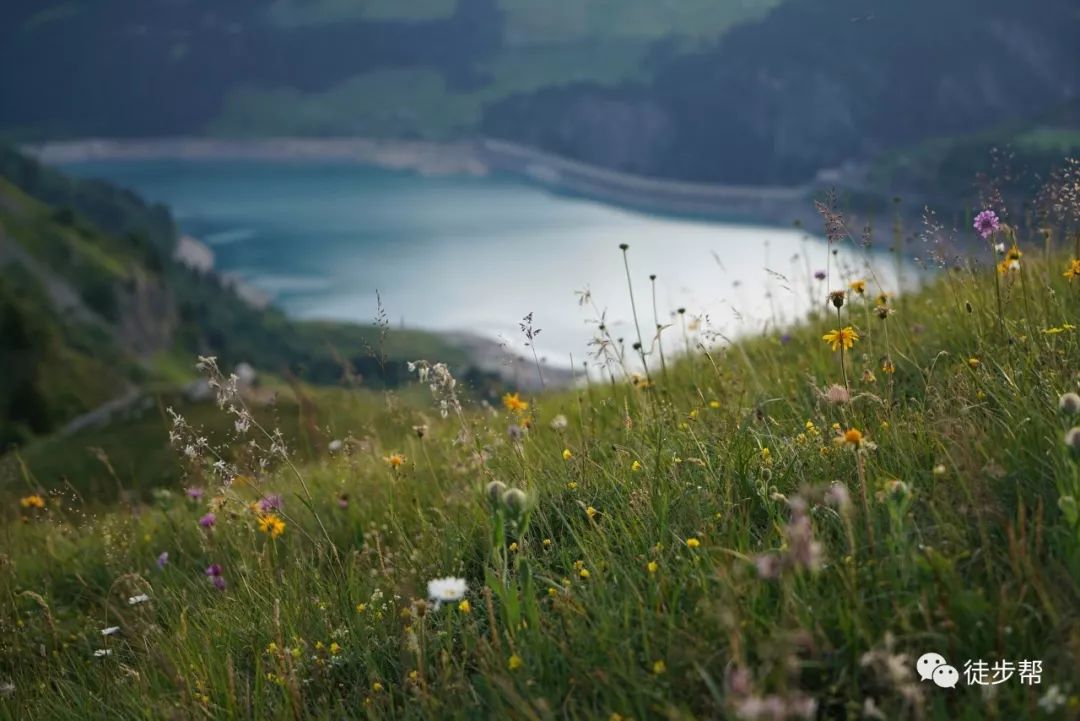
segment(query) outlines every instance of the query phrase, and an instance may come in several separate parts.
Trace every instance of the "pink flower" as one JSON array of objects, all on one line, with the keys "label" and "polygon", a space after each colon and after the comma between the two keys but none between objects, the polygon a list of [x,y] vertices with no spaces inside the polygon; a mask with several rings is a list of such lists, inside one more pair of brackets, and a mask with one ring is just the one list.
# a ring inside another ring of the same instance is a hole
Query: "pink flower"
[{"label": "pink flower", "polygon": [[975,217],[973,226],[982,239],[987,239],[1000,228],[1000,223],[998,217],[994,211],[988,209],[982,211]]},{"label": "pink flower", "polygon": [[216,516],[213,512],[209,512],[200,518],[198,522],[201,527],[206,528],[211,528],[215,525],[216,521]]}]

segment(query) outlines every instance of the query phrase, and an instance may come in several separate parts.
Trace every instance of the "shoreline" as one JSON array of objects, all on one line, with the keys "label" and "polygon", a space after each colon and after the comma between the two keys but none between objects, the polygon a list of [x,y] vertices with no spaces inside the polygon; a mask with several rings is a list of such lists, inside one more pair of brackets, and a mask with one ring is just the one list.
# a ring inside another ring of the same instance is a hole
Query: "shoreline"
[{"label": "shoreline", "polygon": [[503,172],[558,194],[589,199],[633,211],[685,218],[744,221],[788,226],[797,219],[813,217],[812,186],[766,187],[695,183],[622,173],[509,142],[485,138],[445,142],[354,137],[322,138],[288,137],[240,139],[184,137],[138,139],[83,139],[23,145],[20,149],[47,164],[69,164],[108,160],[240,160],[274,162],[338,162],[431,175],[454,175],[485,176]]}]

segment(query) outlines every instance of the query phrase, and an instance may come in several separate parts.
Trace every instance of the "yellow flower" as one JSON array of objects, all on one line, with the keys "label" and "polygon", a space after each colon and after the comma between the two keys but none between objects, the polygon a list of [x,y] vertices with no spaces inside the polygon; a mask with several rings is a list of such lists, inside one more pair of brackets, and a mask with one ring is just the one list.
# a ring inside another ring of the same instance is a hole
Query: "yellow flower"
[{"label": "yellow flower", "polygon": [[590,519],[594,519],[598,512],[594,507],[588,506],[585,511],[587,515]]},{"label": "yellow flower", "polygon": [[276,538],[283,534],[287,525],[281,518],[272,513],[263,515],[259,520],[258,524],[261,531],[271,536],[271,538]]},{"label": "yellow flower", "polygon": [[458,605],[458,609],[461,613],[466,614],[471,613],[471,605],[467,599],[463,599]]},{"label": "yellow flower", "polygon": [[634,460],[631,465],[631,470],[638,473],[642,468],[642,464],[638,460]]},{"label": "yellow flower", "polygon": [[835,329],[822,336],[822,340],[830,344],[833,351],[837,351],[842,347],[846,350],[850,350],[859,339],[859,335],[851,325],[841,329]]},{"label": "yellow flower", "polygon": [[656,561],[649,561],[646,568],[650,574],[655,574],[658,570],[659,566]]},{"label": "yellow flower", "polygon": [[402,454],[395,452],[383,458],[384,462],[388,464],[391,468],[396,469],[402,466],[406,461],[406,457]]},{"label": "yellow flower", "polygon": [[895,373],[895,365],[891,359],[887,358],[883,360],[881,367],[882,372],[887,374],[891,374]]},{"label": "yellow flower", "polygon": [[567,489],[571,490],[575,490],[578,486],[577,482],[573,481],[571,481],[566,484]]},{"label": "yellow flower", "polygon": [[652,670],[653,674],[658,675],[664,674],[666,671],[666,663],[662,660],[656,660],[652,665]]},{"label": "yellow flower", "polygon": [[342,652],[342,647],[336,642],[332,642],[328,648],[329,655],[336,656]]},{"label": "yellow flower", "polygon": [[36,494],[30,495],[20,499],[20,505],[24,508],[32,508],[41,509],[45,507],[45,501],[40,495]]},{"label": "yellow flower", "polygon": [[689,548],[694,549],[698,548],[701,545],[699,540],[696,538],[689,538],[686,542],[686,544]]},{"label": "yellow flower", "polygon": [[1080,278],[1080,259],[1073,259],[1064,274],[1063,274],[1070,282],[1075,279]]},{"label": "yellow flower", "polygon": [[580,578],[584,579],[588,579],[590,577],[590,573],[587,569],[583,567],[579,569],[579,574]]},{"label": "yellow flower", "polygon": [[504,406],[508,411],[518,413],[523,413],[528,410],[529,404],[521,399],[519,393],[506,393],[502,399]]},{"label": "yellow flower", "polygon": [[1020,269],[1020,261],[1022,253],[1015,244],[1006,253],[1003,259],[998,265],[998,269],[1001,274]]},{"label": "yellow flower", "polygon": [[863,443],[863,434],[858,430],[854,428],[850,428],[843,434],[843,439],[844,443],[851,445],[857,448]]},{"label": "yellow flower", "polygon": [[371,688],[374,693],[379,693],[384,689],[383,685],[377,681],[372,684]]},{"label": "yellow flower", "polygon": [[363,603],[357,603],[355,607],[357,614],[363,614],[366,610],[367,606]]},{"label": "yellow flower", "polygon": [[709,403],[709,407],[712,409],[717,409],[721,408],[721,403],[717,400],[711,400]]},{"label": "yellow flower", "polygon": [[523,667],[524,663],[520,656],[513,654],[508,660],[507,666],[510,671],[515,671]]},{"label": "yellow flower", "polygon": [[549,538],[545,538],[542,542],[544,548],[549,548],[551,547],[553,543],[551,539]]},{"label": "yellow flower", "polygon": [[975,357],[970,357],[967,362],[970,368],[974,370],[980,367],[981,363],[980,359]]},{"label": "yellow flower", "polygon": [[573,457],[573,453],[567,448],[562,451],[562,457],[564,461],[570,461]]},{"label": "yellow flower", "polygon": [[849,288],[855,293],[859,295],[863,295],[866,290],[866,284],[865,280],[856,280],[850,283]]}]

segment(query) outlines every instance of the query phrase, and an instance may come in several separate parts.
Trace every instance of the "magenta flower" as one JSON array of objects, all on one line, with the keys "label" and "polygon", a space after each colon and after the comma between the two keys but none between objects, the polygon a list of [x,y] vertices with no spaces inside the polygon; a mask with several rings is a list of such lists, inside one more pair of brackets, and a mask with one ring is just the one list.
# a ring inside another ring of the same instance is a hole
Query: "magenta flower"
[{"label": "magenta flower", "polygon": [[999,218],[993,210],[986,209],[982,211],[975,217],[973,226],[982,239],[987,239],[1000,228]]},{"label": "magenta flower", "polygon": [[283,502],[282,496],[278,494],[271,494],[260,499],[258,503],[259,510],[263,513],[268,513],[281,510]]},{"label": "magenta flower", "polygon": [[227,584],[222,574],[222,569],[220,565],[215,563],[207,567],[205,571],[205,574],[209,579],[216,589],[221,591],[225,590]]},{"label": "magenta flower", "polygon": [[168,551],[164,551],[158,556],[156,564],[159,569],[163,569],[167,564],[169,560],[169,555]]},{"label": "magenta flower", "polygon": [[213,512],[209,512],[200,518],[198,522],[201,527],[206,528],[211,528],[215,525],[216,521],[216,516]]},{"label": "magenta flower", "polygon": [[189,499],[197,501],[204,497],[204,491],[202,488],[193,486],[186,489],[186,493]]}]

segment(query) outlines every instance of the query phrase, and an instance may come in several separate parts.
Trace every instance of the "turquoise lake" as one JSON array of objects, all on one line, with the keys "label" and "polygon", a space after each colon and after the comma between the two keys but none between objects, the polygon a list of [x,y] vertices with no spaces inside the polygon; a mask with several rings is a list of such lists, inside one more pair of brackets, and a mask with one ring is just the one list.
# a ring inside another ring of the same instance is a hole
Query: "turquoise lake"
[{"label": "turquoise lake", "polygon": [[[795,229],[657,217],[561,195],[510,177],[437,177],[344,164],[316,162],[152,161],[88,161],[64,167],[71,173],[114,181],[171,208],[181,228],[213,249],[217,269],[263,291],[292,316],[370,322],[376,315],[376,291],[394,325],[482,334],[522,349],[519,319],[531,312],[538,329],[537,347],[550,362],[562,365],[586,355],[601,312],[615,336],[635,337],[620,243],[628,243],[639,316],[646,337],[655,320],[649,274],[656,274],[656,317],[666,324],[679,306],[700,320],[701,331],[729,337],[800,318],[827,294],[825,284],[811,276],[827,267],[828,244]],[[840,288],[843,278],[868,277],[872,292],[897,290],[896,263],[885,255],[872,259],[856,248],[841,249],[831,266],[832,285]],[[580,291],[590,291],[592,303],[580,304]]]}]

